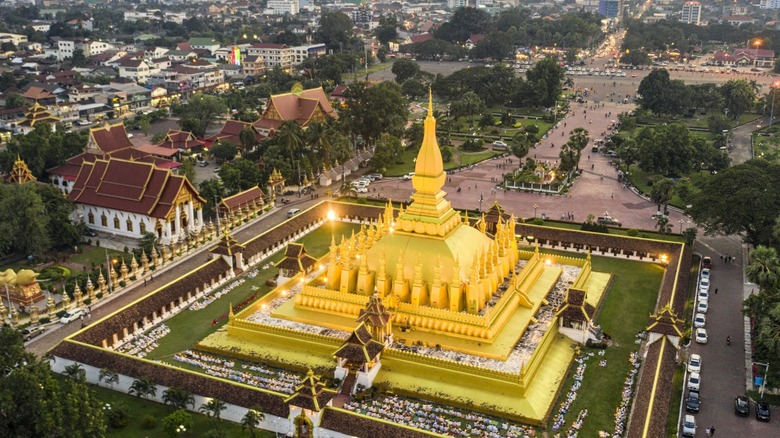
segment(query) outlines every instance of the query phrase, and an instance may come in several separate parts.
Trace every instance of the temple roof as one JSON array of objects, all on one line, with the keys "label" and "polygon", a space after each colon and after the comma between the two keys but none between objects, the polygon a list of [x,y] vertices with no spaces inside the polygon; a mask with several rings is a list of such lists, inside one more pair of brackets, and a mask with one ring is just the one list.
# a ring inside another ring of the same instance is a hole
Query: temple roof
[{"label": "temple roof", "polygon": [[334,354],[335,357],[343,358],[354,363],[365,363],[369,362],[379,355],[384,348],[382,343],[375,341],[366,327],[364,322],[361,322],[354,330],[349,337],[339,348]]},{"label": "temple roof", "polygon": [[246,190],[231,196],[223,199],[219,204],[219,211],[223,213],[227,212],[231,213],[239,208],[255,203],[259,203],[262,204],[265,196],[261,189],[256,186],[254,186]]},{"label": "temple roof", "polygon": [[25,120],[19,123],[20,125],[34,127],[35,124],[43,122],[54,123],[58,122],[60,118],[52,115],[45,107],[41,105],[36,101],[28,110],[25,114]]},{"label": "temple roof", "polygon": [[651,316],[649,324],[646,329],[649,332],[672,336],[682,337],[683,331],[684,321],[678,318],[672,308],[668,305],[666,305],[657,313]]},{"label": "temple roof", "polygon": [[303,244],[299,243],[288,243],[284,256],[275,266],[281,269],[298,272],[304,272],[306,271],[317,262],[317,259],[307,254]]},{"label": "temple roof", "polygon": [[252,123],[233,120],[227,120],[223,126],[220,132],[207,137],[207,140],[214,142],[221,141],[230,143],[237,146],[241,146],[240,134],[245,129],[250,129],[255,132],[255,138],[258,142],[264,140],[266,137],[259,133]]},{"label": "temple roof", "polygon": [[202,147],[204,143],[196,138],[191,132],[185,131],[181,131],[169,130],[163,140],[158,146],[173,149],[180,150],[178,149],[186,150],[198,147]]},{"label": "temple roof", "polygon": [[357,321],[363,323],[376,327],[384,327],[391,321],[391,315],[386,309],[382,301],[376,293],[374,293],[367,303],[365,309],[361,309]]},{"label": "temple roof", "polygon": [[17,155],[17,160],[14,162],[13,167],[7,179],[8,181],[13,183],[22,184],[28,182],[35,181],[36,179],[29,169],[25,162]]},{"label": "temple roof", "polygon": [[191,184],[185,177],[173,174],[169,169],[162,169],[151,163],[120,159],[110,158],[108,160],[98,159],[93,162],[83,162],[78,174],[72,190],[68,195],[68,199],[76,203],[131,212],[162,219],[168,216],[181,196],[189,196],[201,203],[205,203]]},{"label": "temple roof", "polygon": [[336,390],[325,388],[325,386],[310,368],[306,376],[293,394],[285,400],[287,404],[309,410],[319,412],[336,396]]},{"label": "temple roof", "polygon": [[229,232],[225,232],[219,242],[214,248],[209,251],[212,253],[221,255],[232,256],[233,254],[243,252],[244,246],[237,241]]},{"label": "temple roof", "polygon": [[595,313],[595,308],[590,304],[585,301],[586,295],[586,291],[578,289],[570,288],[568,290],[563,305],[555,315],[571,321],[590,321]]}]

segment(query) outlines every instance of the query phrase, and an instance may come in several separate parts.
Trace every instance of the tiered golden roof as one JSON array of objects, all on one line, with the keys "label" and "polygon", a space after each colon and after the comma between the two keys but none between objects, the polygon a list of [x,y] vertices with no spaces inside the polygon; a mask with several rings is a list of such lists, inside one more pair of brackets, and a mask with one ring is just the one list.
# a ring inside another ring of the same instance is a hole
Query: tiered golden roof
[{"label": "tiered golden roof", "polygon": [[34,127],[36,123],[46,122],[51,123],[57,123],[61,118],[54,116],[43,106],[36,102],[32,106],[25,114],[25,120],[19,123],[22,125]]},{"label": "tiered golden roof", "polygon": [[36,179],[29,169],[25,162],[17,155],[17,160],[14,162],[13,167],[8,178],[8,181],[13,183],[22,184],[28,182],[35,181]]}]

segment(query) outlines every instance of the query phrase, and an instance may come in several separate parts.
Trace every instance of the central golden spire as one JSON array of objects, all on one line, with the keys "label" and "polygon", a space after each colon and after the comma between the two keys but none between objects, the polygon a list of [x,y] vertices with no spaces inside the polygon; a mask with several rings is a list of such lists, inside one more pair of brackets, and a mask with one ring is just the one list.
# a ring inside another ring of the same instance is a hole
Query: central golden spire
[{"label": "central golden spire", "polygon": [[457,213],[452,209],[450,202],[445,199],[446,193],[442,189],[446,181],[446,174],[444,170],[442,157],[436,137],[436,120],[433,114],[432,94],[429,89],[429,97],[428,114],[424,122],[424,135],[421,147],[416,159],[415,172],[411,182],[415,191],[411,198],[413,202],[400,217],[400,230],[424,234],[444,236],[456,226],[459,222]]}]

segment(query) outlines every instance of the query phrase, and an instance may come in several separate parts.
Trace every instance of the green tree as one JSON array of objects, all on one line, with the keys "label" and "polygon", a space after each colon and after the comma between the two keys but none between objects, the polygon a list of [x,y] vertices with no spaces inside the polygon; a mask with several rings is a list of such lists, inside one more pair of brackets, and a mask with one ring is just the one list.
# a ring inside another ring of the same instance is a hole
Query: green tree
[{"label": "green tree", "polygon": [[691,205],[687,212],[692,219],[709,234],[716,233],[731,235],[744,233],[745,240],[754,245],[766,245],[773,241],[772,231],[775,219],[780,215],[780,192],[776,189],[780,184],[780,165],[761,160],[752,160],[729,168],[697,183],[699,190],[692,196]]},{"label": "green tree", "polygon": [[622,142],[620,146],[617,151],[618,157],[622,160],[626,167],[626,174],[630,176],[630,166],[638,160],[639,156],[639,150],[637,144],[635,140],[630,138]]},{"label": "green tree", "polygon": [[186,104],[176,107],[175,111],[181,118],[180,124],[183,130],[188,130],[198,137],[204,137],[210,125],[227,112],[227,106],[223,98],[215,96],[198,93],[189,98]]},{"label": "green tree", "polygon": [[37,192],[34,184],[13,185],[0,185],[0,254],[8,254],[15,252],[25,255],[33,255],[40,256],[47,252],[51,245],[51,241],[48,230],[49,218],[46,213],[45,206]]},{"label": "green tree", "polygon": [[401,85],[401,89],[404,95],[411,99],[415,99],[424,96],[428,93],[428,89],[424,83],[420,80],[415,78],[411,78],[404,81]]},{"label": "green tree", "polygon": [[493,115],[489,113],[485,113],[480,117],[479,124],[480,128],[485,129],[496,126],[495,125],[495,121]]},{"label": "green tree", "polygon": [[289,157],[291,161],[295,161],[303,151],[305,145],[303,132],[300,125],[295,120],[289,120],[282,123],[274,138],[277,143],[289,152]]},{"label": "green tree", "polygon": [[81,239],[81,231],[76,223],[73,222],[71,218],[76,206],[71,201],[64,197],[60,191],[52,185],[47,184],[45,185],[35,185],[36,193],[40,198],[47,217],[46,228],[50,248],[71,248],[79,243]]},{"label": "green tree", "polygon": [[148,136],[151,130],[151,124],[150,120],[146,117],[142,117],[138,122],[138,126],[145,136]]},{"label": "green tree", "polygon": [[340,51],[349,47],[353,34],[353,24],[351,19],[345,14],[341,12],[324,12],[320,18],[318,32],[323,42],[332,50],[338,50]]},{"label": "green tree", "polygon": [[456,116],[465,116],[469,117],[470,125],[473,129],[474,115],[482,113],[485,109],[485,103],[481,100],[477,94],[472,91],[468,91],[463,95],[461,99],[452,103],[451,108],[452,114]]},{"label": "green tree", "polygon": [[186,410],[188,405],[194,407],[195,403],[195,399],[191,392],[181,388],[171,387],[163,392],[163,401],[166,405],[170,405],[178,410]]},{"label": "green tree", "polygon": [[27,100],[18,93],[10,93],[5,100],[5,108],[10,109],[27,107],[29,104]]},{"label": "green tree", "polygon": [[402,143],[400,138],[386,134],[383,134],[377,142],[374,153],[369,161],[369,166],[375,171],[382,173],[386,172],[388,168],[399,160],[402,155]]},{"label": "green tree", "polygon": [[[113,388],[113,385],[119,382],[119,376],[117,372],[107,368],[102,368],[99,373],[99,381],[103,381],[108,386]],[[151,252],[148,250],[147,254]],[[150,232],[146,234],[151,234]]]},{"label": "green tree", "polygon": [[675,182],[667,177],[654,183],[651,188],[650,197],[653,202],[657,205],[657,208],[660,212],[663,206],[663,212],[667,210],[668,203],[674,195],[675,186]]},{"label": "green tree", "polygon": [[255,430],[261,422],[265,420],[265,414],[260,410],[260,406],[254,406],[253,408],[248,410],[246,414],[242,417],[241,422],[242,430],[248,429],[251,437],[255,438]]},{"label": "green tree", "polygon": [[237,153],[237,147],[230,143],[220,141],[213,145],[212,146],[209,151],[219,162],[225,162],[234,159]]},{"label": "green tree", "polygon": [[80,381],[85,381],[86,372],[81,364],[75,363],[70,365],[66,366],[63,372],[63,375],[72,379]]},{"label": "green tree", "polygon": [[181,161],[181,165],[179,169],[179,174],[184,177],[188,179],[191,183],[195,182],[196,175],[195,168],[195,160],[188,157]]},{"label": "green tree", "polygon": [[394,62],[391,68],[391,72],[396,76],[396,82],[400,84],[404,82],[409,79],[413,78],[420,73],[420,68],[417,62],[406,59],[399,59]]},{"label": "green tree", "polygon": [[4,370],[0,384],[0,436],[34,437],[68,436],[77,437],[104,436],[106,431],[102,410],[93,393],[85,382],[71,379],[66,379],[60,384],[51,371],[48,359],[40,358],[25,350],[21,335],[18,331],[8,327],[1,327],[0,332],[0,370]]},{"label": "green tree", "polygon": [[223,165],[219,174],[223,182],[225,188],[229,194],[234,194],[258,185],[260,174],[258,167],[253,161],[242,158],[236,158],[233,162]]},{"label": "green tree", "polygon": [[220,400],[213,398],[211,398],[199,408],[199,411],[210,417],[213,417],[219,426],[219,422],[221,415],[222,411],[227,408],[226,403]]},{"label": "green tree", "polygon": [[246,156],[246,155],[254,150],[258,142],[257,139],[257,135],[255,130],[249,127],[242,130],[239,134],[239,140],[241,148],[242,155]]},{"label": "green tree", "polygon": [[656,220],[656,224],[655,226],[661,234],[670,234],[673,230],[673,226],[670,222],[668,216],[659,216]]},{"label": "green tree", "polygon": [[201,182],[198,188],[199,190],[199,194],[206,200],[206,204],[204,206],[204,217],[216,218],[216,215],[214,209],[214,203],[223,198],[226,194],[224,184],[219,178],[211,178]]},{"label": "green tree", "polygon": [[756,98],[756,89],[746,80],[738,79],[740,80],[730,80],[721,86],[721,91],[724,98],[724,104],[729,111],[729,115],[735,120],[743,113],[751,109]]},{"label": "green tree", "polygon": [[157,387],[151,379],[144,377],[134,380],[131,385],[128,392],[129,394],[134,395],[141,398],[145,398],[149,396],[156,396]]},{"label": "green tree", "polygon": [[546,107],[553,107],[560,96],[562,92],[562,82],[564,78],[564,71],[555,58],[546,58],[538,62],[535,66],[526,72],[527,81],[534,92],[536,105]]},{"label": "green tree", "polygon": [[397,137],[401,137],[409,116],[408,104],[401,93],[400,87],[396,83],[384,82],[368,87],[365,82],[351,84],[345,94],[347,99],[346,106],[341,108],[339,112],[339,122],[349,134],[353,143],[357,143],[358,137],[362,137],[366,146],[373,146],[380,136],[385,133]]},{"label": "green tree", "polygon": [[745,270],[746,275],[749,281],[758,285],[761,291],[768,293],[774,294],[780,284],[780,259],[775,248],[759,245],[755,250],[750,253],[750,262]]}]

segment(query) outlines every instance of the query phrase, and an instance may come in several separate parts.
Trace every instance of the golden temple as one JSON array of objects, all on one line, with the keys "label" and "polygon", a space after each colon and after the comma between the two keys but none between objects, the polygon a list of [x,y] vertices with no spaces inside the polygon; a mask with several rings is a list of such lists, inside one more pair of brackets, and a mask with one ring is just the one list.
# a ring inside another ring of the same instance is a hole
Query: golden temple
[{"label": "golden temple", "polygon": [[[376,219],[364,224],[350,236],[331,237],[330,252],[319,260],[314,271],[302,271],[287,279],[280,279],[278,287],[230,318],[226,328],[200,341],[198,349],[299,369],[335,369],[335,377],[369,387],[376,381],[387,383],[396,390],[536,423],[545,419],[574,354],[573,341],[559,333],[559,321],[548,298],[554,290],[561,301],[568,286],[588,292],[588,303],[596,307],[609,281],[609,274],[592,272],[589,259],[578,259],[518,250],[513,217],[497,216],[495,225],[482,219],[475,225],[451,207],[443,189],[446,177],[435,133],[436,122],[430,97],[422,145],[417,157],[410,206],[395,211],[389,202]],[[587,337],[585,324],[567,329]],[[547,314],[545,322],[536,319],[542,312]],[[340,215],[333,211],[330,220]],[[339,203],[330,203],[335,211]]]}]

